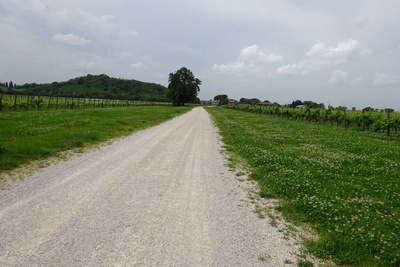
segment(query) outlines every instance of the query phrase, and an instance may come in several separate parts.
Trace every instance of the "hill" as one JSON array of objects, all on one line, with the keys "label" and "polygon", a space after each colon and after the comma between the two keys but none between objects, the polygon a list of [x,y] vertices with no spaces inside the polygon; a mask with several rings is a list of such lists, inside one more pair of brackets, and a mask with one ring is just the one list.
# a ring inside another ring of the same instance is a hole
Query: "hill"
[{"label": "hill", "polygon": [[44,84],[29,83],[19,86],[15,89],[8,89],[7,92],[10,93],[26,94],[46,96],[63,96],[86,97],[111,99],[152,101],[161,102],[169,101],[167,97],[168,89],[164,86],[158,84],[143,82],[135,80],[130,80],[110,77],[104,74],[98,75],[90,75],[75,78],[62,82],[56,82]]}]

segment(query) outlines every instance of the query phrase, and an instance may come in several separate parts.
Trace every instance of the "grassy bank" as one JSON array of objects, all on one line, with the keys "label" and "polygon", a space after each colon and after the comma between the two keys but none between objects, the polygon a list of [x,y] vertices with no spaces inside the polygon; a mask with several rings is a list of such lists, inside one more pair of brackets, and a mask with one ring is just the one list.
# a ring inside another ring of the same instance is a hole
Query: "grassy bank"
[{"label": "grassy bank", "polygon": [[179,108],[168,106],[142,106],[137,107],[98,109],[68,110],[23,112],[16,112],[0,113],[0,172],[12,169],[27,163],[33,160],[42,159],[56,155],[58,152],[81,147],[91,144],[98,143],[116,137],[129,135],[133,132],[158,124],[188,111],[190,107]]},{"label": "grassy bank", "polygon": [[297,222],[307,222],[319,232],[319,239],[306,241],[307,248],[318,257],[333,260],[339,265],[354,266],[400,266],[400,143],[382,140],[370,134],[344,130],[340,128],[288,120],[272,116],[255,114],[220,108],[208,109],[220,130],[227,149],[245,158],[252,169],[251,177],[259,182],[262,196],[282,199],[280,209],[288,219]]}]

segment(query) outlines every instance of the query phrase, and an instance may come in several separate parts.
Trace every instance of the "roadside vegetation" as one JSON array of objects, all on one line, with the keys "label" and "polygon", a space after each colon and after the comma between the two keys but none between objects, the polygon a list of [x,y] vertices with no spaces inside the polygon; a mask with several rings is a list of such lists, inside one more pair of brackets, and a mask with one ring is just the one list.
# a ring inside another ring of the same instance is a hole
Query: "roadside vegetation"
[{"label": "roadside vegetation", "polygon": [[298,224],[307,223],[317,231],[318,238],[305,241],[306,249],[319,258],[332,260],[341,266],[400,266],[400,143],[392,140],[387,140],[385,136],[370,132],[346,131],[342,128],[301,121],[288,120],[277,116],[257,114],[222,108],[208,108],[207,110],[212,116],[221,133],[228,150],[246,159],[252,173],[250,177],[259,183],[261,196],[267,198],[276,198],[280,200],[279,210],[283,212],[286,219]]},{"label": "roadside vegetation", "polygon": [[136,131],[159,124],[185,112],[189,111],[192,107],[152,106],[138,106],[136,107],[125,107],[101,109],[59,110],[27,112],[21,111],[0,113],[0,173],[7,170],[10,170],[34,160],[41,159],[57,155],[59,152],[102,142],[117,137],[126,136]]}]

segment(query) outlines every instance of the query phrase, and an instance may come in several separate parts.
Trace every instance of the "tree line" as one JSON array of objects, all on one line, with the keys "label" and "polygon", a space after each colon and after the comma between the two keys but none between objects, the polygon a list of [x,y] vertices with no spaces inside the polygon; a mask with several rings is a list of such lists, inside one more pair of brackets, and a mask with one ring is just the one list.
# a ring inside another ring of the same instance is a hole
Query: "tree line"
[{"label": "tree line", "polygon": [[10,82],[6,82],[4,83],[0,82],[0,87],[5,87],[11,89],[17,88],[17,85],[11,81]]},{"label": "tree line", "polygon": [[5,91],[9,94],[63,97],[90,98],[107,99],[114,99],[138,101],[142,101],[165,102],[169,101],[167,96],[168,90],[166,87],[158,84],[142,82],[141,81],[116,78],[110,77],[104,74],[98,75],[93,75],[89,74],[86,76],[78,77],[62,82],[42,83],[44,84],[32,83],[28,83],[21,85],[11,87],[12,82],[2,84],[2,86],[9,88]]},{"label": "tree line", "polygon": [[168,88],[158,84],[142,82],[141,81],[112,78],[104,74],[98,75],[90,75],[79,77],[63,82],[56,82],[40,84],[34,83],[27,83],[17,87],[12,82],[8,83],[0,83],[0,96],[6,86],[6,93],[13,95],[26,95],[42,97],[61,97],[84,98],[126,100],[135,101],[166,102],[170,101],[175,106],[182,106],[186,103],[201,103],[197,96],[200,90],[201,80],[195,77],[191,70],[183,66],[182,68],[169,75],[169,83]]}]

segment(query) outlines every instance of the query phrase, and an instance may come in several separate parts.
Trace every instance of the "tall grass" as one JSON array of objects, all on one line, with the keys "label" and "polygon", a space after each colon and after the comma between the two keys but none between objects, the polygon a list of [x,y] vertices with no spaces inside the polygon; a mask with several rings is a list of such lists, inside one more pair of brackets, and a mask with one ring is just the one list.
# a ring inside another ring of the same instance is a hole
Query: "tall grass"
[{"label": "tall grass", "polygon": [[40,159],[56,155],[58,152],[85,146],[91,144],[101,142],[116,137],[128,135],[135,131],[143,129],[158,124],[174,117],[188,111],[189,107],[178,108],[169,106],[143,106],[139,107],[124,107],[104,109],[69,110],[24,112],[16,112],[0,113],[0,172],[12,169],[33,160]]},{"label": "tall grass", "polygon": [[262,196],[282,199],[280,209],[288,219],[297,222],[307,222],[317,230],[320,237],[316,240],[307,240],[306,247],[318,257],[332,259],[339,265],[354,266],[400,266],[400,143],[392,141],[386,141],[371,134],[349,131],[325,125],[318,125],[305,122],[296,122],[273,116],[254,114],[219,108],[207,109],[212,115],[229,150],[247,159],[252,169],[251,177],[259,182]]}]

